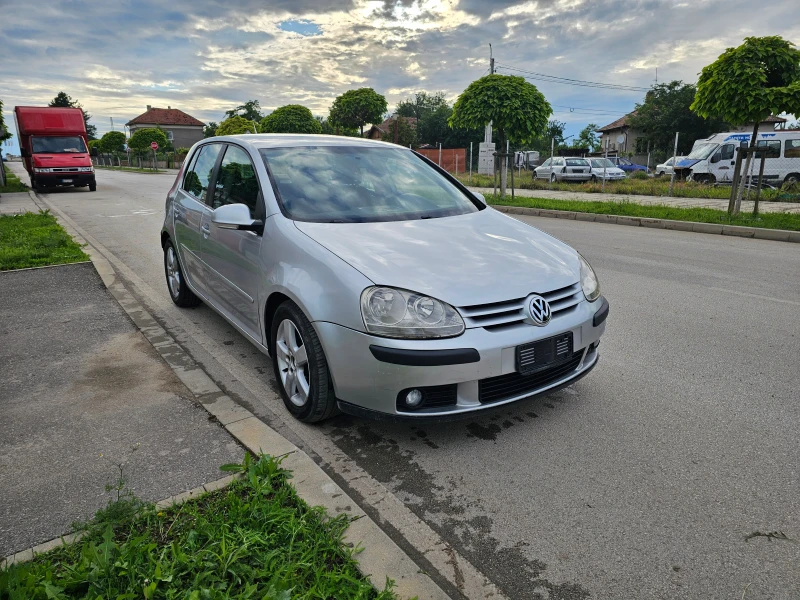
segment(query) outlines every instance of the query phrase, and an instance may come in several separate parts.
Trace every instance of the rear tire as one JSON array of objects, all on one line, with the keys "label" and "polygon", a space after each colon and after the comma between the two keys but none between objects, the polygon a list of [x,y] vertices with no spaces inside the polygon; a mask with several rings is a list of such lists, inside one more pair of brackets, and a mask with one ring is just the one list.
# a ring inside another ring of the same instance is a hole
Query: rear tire
[{"label": "rear tire", "polygon": [[177,253],[171,241],[168,239],[164,246],[164,256],[165,274],[169,293],[172,300],[177,306],[184,308],[190,308],[198,306],[202,300],[192,292],[187,286],[179,260]]},{"label": "rear tire", "polygon": [[783,185],[788,186],[800,184],[800,173],[790,173],[784,180]]},{"label": "rear tire", "polygon": [[288,300],[279,306],[273,318],[270,336],[270,350],[275,378],[282,398],[287,409],[295,418],[304,423],[316,423],[332,417],[339,413],[328,366],[319,338],[309,320],[294,302]]}]

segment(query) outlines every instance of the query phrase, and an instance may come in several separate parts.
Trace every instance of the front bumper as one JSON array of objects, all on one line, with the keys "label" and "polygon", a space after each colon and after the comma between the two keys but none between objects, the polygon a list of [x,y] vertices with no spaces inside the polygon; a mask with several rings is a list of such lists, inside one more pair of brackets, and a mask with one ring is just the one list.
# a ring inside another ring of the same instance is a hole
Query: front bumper
[{"label": "front bumper", "polygon": [[[567,385],[583,376],[594,367],[599,357],[598,344],[605,327],[608,304],[603,297],[592,303],[583,301],[569,314],[556,317],[545,328],[521,324],[503,331],[489,331],[479,327],[467,329],[460,337],[438,340],[401,340],[378,337],[327,322],[314,322],[328,362],[336,394],[343,411],[362,415],[376,413],[397,418],[453,417],[510,403]],[[572,362],[540,386],[533,388],[528,386],[521,392],[482,402],[481,381],[516,374],[516,350],[519,345],[572,332]],[[407,389],[456,385],[455,404],[411,410],[398,408],[398,394]]]},{"label": "front bumper", "polygon": [[95,172],[60,172],[58,173],[34,173],[33,176],[37,186],[45,187],[68,186],[83,186],[91,184],[95,182]]}]

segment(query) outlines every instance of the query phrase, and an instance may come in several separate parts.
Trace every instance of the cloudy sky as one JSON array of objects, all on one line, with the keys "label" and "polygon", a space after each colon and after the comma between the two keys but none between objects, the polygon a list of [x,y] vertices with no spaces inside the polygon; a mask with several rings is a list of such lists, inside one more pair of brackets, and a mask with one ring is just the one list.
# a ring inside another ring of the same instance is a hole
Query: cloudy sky
[{"label": "cloudy sky", "polygon": [[[335,96],[353,87],[371,86],[386,96],[390,106],[418,90],[443,91],[454,100],[469,83],[488,72],[490,42],[500,73],[524,74],[516,69],[560,77],[644,88],[657,81],[696,81],[698,72],[728,47],[739,45],[745,36],[779,35],[800,44],[798,0],[769,0],[761,5],[750,0],[528,0],[229,0],[223,3],[206,0],[142,0],[21,2],[17,0],[0,0],[0,99],[4,100],[7,120],[14,105],[44,105],[61,89],[80,101],[91,114],[100,134],[111,129],[111,116],[117,128],[150,106],[177,107],[204,121],[220,121],[224,111],[250,99],[258,99],[267,111],[288,103],[301,103],[324,116]],[[589,122],[605,125],[629,111],[644,96],[642,91],[599,88],[533,80],[555,108],[554,118],[567,122],[567,133],[575,133]]]}]

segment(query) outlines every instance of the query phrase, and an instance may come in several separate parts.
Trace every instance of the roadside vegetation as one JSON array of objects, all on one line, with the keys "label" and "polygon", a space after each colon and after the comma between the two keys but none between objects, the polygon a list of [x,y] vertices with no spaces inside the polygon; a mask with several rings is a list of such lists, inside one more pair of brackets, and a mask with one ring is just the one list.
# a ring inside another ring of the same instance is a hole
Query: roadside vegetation
[{"label": "roadside vegetation", "polygon": [[136,167],[116,166],[107,166],[95,165],[95,169],[107,170],[122,171],[142,173],[163,173],[168,172],[164,169],[140,168]]},{"label": "roadside vegetation", "polygon": [[[658,178],[637,179],[629,177],[621,181],[606,182],[605,193],[623,195],[669,196],[670,176]],[[551,187],[550,181],[534,179],[530,172],[524,172],[519,177],[515,171],[514,183],[516,189],[553,190],[572,192],[595,193],[603,193],[602,181],[594,183],[554,182]],[[674,181],[672,197],[711,199],[730,199],[731,190],[729,186],[715,186],[694,182]],[[800,190],[788,189],[762,189],[760,197],[761,201],[783,201],[800,202]],[[460,174],[456,177],[465,185],[475,187],[490,188],[494,187],[494,180],[491,176],[472,174],[471,182],[468,174]],[[751,190],[751,200],[755,194],[755,190]]]},{"label": "roadside vegetation", "polygon": [[265,456],[252,461],[248,454],[241,465],[226,465],[223,469],[240,472],[244,476],[223,489],[161,511],[129,498],[124,500],[135,510],[103,509],[86,528],[86,535],[78,541],[0,571],[0,598],[52,599],[111,598],[251,599],[256,600],[321,599],[386,600],[397,598],[388,588],[378,592],[358,571],[353,556],[357,551],[344,546],[342,538],[349,524],[347,515],[329,517],[322,508],[311,508],[300,499],[289,484],[290,472],[280,467],[279,460]]},{"label": "roadside vegetation", "polygon": [[497,195],[489,195],[485,197],[489,204],[600,214],[674,220],[776,229],[800,231],[800,214],[772,213],[764,213],[756,217],[749,215],[730,216],[726,211],[703,208],[687,208],[659,205],[643,205],[632,202],[617,202],[566,200],[521,197],[517,196],[512,200],[508,194],[504,199]]},{"label": "roadside vegetation", "polygon": [[25,192],[29,189],[28,186],[21,181],[18,176],[7,168],[5,169],[6,185],[4,186],[0,186],[0,194],[5,193]]},{"label": "roadside vegetation", "polygon": [[0,271],[88,261],[89,257],[83,251],[81,245],[77,244],[58,223],[53,215],[46,211],[36,213],[24,213],[17,215],[0,215]]}]

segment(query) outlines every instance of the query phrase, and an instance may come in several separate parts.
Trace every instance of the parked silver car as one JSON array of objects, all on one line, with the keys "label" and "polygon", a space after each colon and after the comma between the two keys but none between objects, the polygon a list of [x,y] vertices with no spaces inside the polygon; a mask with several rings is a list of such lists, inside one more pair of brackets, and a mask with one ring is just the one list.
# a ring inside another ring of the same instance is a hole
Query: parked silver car
[{"label": "parked silver car", "polygon": [[194,146],[168,195],[161,241],[169,293],[177,306],[190,307],[204,301],[272,359],[276,380],[287,409],[301,421],[316,422],[342,411],[362,416],[447,417],[509,403],[574,382],[589,372],[598,362],[598,347],[609,309],[592,268],[575,250],[549,235],[493,209],[428,160],[407,149],[383,142],[334,136],[244,135],[206,139]]},{"label": "parked silver car", "polygon": [[537,179],[548,179],[552,181],[587,181],[592,177],[591,166],[588,160],[582,158],[556,157],[547,160],[540,166],[534,170]]},{"label": "parked silver car", "polygon": [[685,159],[685,157],[680,156],[678,157],[671,157],[663,163],[659,164],[655,167],[655,176],[658,177],[666,175],[673,175],[674,165],[675,164]]}]

